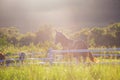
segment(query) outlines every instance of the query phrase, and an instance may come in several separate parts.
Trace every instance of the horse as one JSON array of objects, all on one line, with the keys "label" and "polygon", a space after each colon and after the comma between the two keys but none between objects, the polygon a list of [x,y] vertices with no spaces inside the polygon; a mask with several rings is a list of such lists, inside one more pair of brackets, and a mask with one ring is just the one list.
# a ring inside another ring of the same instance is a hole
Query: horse
[{"label": "horse", "polygon": [[[56,45],[59,43],[60,43],[63,48],[63,50],[71,50],[84,49],[88,49],[88,46],[86,42],[80,39],[78,40],[73,40],[66,37],[63,33],[56,31],[55,40],[56,41],[54,41]],[[81,53],[69,53],[71,54],[67,53],[68,54],[64,53],[63,56],[68,55],[70,58],[71,56],[76,58],[78,60],[76,61],[81,61],[81,56],[84,63],[85,62],[86,62],[87,57],[89,57],[90,61],[95,62],[96,62],[95,58],[93,57],[92,53],[88,52],[85,52]]]},{"label": "horse", "polygon": [[4,64],[5,56],[1,51],[0,53],[0,65],[3,65]]}]

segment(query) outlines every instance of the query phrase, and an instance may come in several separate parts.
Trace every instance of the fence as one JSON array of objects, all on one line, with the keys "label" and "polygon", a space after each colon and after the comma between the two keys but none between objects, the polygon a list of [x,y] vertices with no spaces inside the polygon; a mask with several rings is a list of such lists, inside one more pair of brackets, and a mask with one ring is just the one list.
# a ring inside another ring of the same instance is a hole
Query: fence
[{"label": "fence", "polygon": [[47,55],[51,57],[53,53],[62,54],[67,53],[65,52],[70,53],[77,53],[81,54],[85,52],[96,52],[97,54],[93,54],[93,56],[98,56],[96,57],[105,56],[115,56],[120,57],[120,54],[99,54],[97,52],[119,52],[120,50],[120,48],[114,48],[100,49],[86,49],[72,50],[53,50],[51,47],[51,50],[50,48],[48,52],[49,54]]},{"label": "fence", "polygon": [[[44,64],[46,62],[44,61],[49,61],[50,63],[51,64],[56,63],[58,62],[54,62],[54,57],[53,56],[54,52],[56,54],[63,54],[67,52],[68,53],[73,53],[73,52],[81,54],[85,52],[94,52],[98,54],[93,54],[93,56],[98,57],[119,57],[120,59],[120,54],[99,54],[96,52],[119,52],[120,50],[120,48],[114,48],[100,49],[86,49],[72,50],[53,50],[51,47],[48,51],[48,56],[45,58],[33,58],[35,57],[31,58],[27,58],[27,60],[39,60],[44,62],[40,62]],[[10,59],[6,61],[11,61],[15,60],[18,61],[22,61],[19,59]],[[3,62],[5,60],[0,60],[0,62]],[[101,63],[104,64],[104,62]],[[119,63],[120,65],[120,62],[118,62]],[[112,63],[113,63],[113,62],[112,61]],[[108,64],[108,63],[107,62],[107,64]]]},{"label": "fence", "polygon": [[[98,57],[105,57],[103,58],[107,57],[111,57],[120,58],[120,54],[113,54],[115,53],[111,54],[99,54],[96,52],[119,52],[120,50],[120,48],[113,48],[99,49],[86,49],[72,50],[53,50],[51,47],[48,52],[48,57],[51,58],[50,61],[51,65],[53,63],[54,59],[52,59],[53,57],[54,52],[55,54],[59,54],[70,53],[68,54],[73,53],[77,53],[82,54],[86,52],[94,52],[98,54],[93,54],[93,56]],[[102,62],[99,64],[109,64],[109,63],[110,62]],[[111,64],[115,64],[117,63],[111,62],[113,63],[110,63]],[[116,62],[118,63],[116,64],[120,64],[120,62]]]}]

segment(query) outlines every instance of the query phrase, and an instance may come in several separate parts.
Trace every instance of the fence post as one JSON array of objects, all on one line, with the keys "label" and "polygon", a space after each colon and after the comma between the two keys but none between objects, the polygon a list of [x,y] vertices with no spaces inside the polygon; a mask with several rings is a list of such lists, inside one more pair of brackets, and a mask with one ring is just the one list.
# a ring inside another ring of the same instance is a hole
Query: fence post
[{"label": "fence post", "polygon": [[54,49],[50,48],[49,47],[48,53],[49,63],[52,64],[53,62],[53,57],[54,59],[52,51]]}]

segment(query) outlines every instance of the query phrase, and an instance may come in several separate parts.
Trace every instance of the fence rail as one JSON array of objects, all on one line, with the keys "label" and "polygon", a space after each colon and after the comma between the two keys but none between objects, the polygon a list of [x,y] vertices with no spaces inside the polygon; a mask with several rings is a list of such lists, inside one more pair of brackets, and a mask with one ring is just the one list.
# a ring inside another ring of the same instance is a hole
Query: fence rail
[{"label": "fence rail", "polygon": [[[31,58],[25,58],[28,60],[37,60],[44,61],[42,62],[49,61],[52,65],[54,63],[54,59],[53,55],[54,53],[57,54],[63,54],[67,52],[67,53],[71,53],[76,52],[74,53],[84,54],[84,52],[95,52],[95,54],[93,54],[93,56],[98,57],[115,57],[120,58],[120,54],[100,54],[96,52],[120,52],[120,48],[108,48],[106,49],[86,49],[72,50],[57,50],[49,49],[48,54],[49,55],[45,58],[34,58],[34,56]],[[13,60],[18,61],[21,61],[18,59],[14,59],[14,58],[11,60],[12,59],[8,60],[8,61],[12,60],[11,61]],[[3,62],[5,60],[0,60],[0,62]],[[40,52],[40,54],[41,54],[41,53]],[[19,55],[18,54],[18,56],[19,56]],[[103,61],[103,63],[104,63],[104,62]],[[119,63],[120,65],[120,62]],[[112,64],[113,64],[113,63],[112,62]]]},{"label": "fence rail", "polygon": [[120,51],[120,48],[107,48],[105,49],[85,49],[73,50],[54,50],[50,49],[50,52],[55,53],[60,53],[73,52],[80,52],[78,53],[87,52],[115,52]]},{"label": "fence rail", "polygon": [[108,53],[104,54],[104,53],[101,54],[97,52],[120,52],[120,48],[107,48],[105,49],[86,49],[72,50],[54,50],[50,49],[49,52],[49,56],[50,56],[54,53],[58,54],[71,53],[75,53],[84,54],[86,52],[95,52],[93,55],[93,56],[98,57],[115,57],[120,58],[120,54],[116,54],[112,53],[113,54],[106,54]]}]

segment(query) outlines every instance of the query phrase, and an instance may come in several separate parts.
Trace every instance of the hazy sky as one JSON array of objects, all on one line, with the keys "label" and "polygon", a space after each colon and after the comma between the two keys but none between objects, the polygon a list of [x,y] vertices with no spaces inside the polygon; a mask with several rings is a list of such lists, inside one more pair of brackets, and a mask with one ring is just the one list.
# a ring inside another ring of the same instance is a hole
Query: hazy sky
[{"label": "hazy sky", "polygon": [[113,22],[120,22],[120,0],[0,0],[0,27],[4,27],[15,26],[21,29],[21,31],[25,32],[26,31],[33,31],[38,29],[42,25],[50,25],[59,27],[63,26],[64,27],[70,27],[75,26],[79,27],[90,26],[97,26],[106,25]]}]

